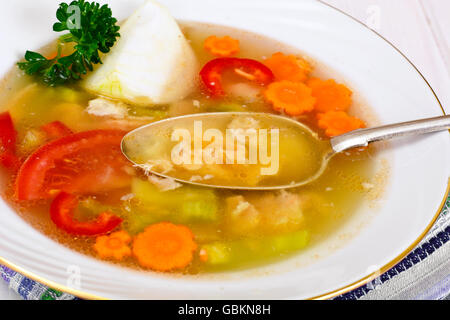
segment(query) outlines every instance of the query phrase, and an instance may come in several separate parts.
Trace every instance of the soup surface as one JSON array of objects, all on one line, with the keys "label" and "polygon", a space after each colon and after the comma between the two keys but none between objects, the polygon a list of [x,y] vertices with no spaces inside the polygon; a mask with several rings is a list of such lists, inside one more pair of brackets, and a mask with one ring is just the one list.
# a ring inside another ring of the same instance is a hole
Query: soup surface
[{"label": "soup surface", "polygon": [[[307,125],[324,141],[335,135],[363,127],[365,122],[355,117],[362,107],[351,100],[351,90],[331,79],[337,77],[330,69],[318,65],[298,52],[273,40],[229,28],[184,22],[181,26],[198,62],[198,74],[207,63],[218,59],[237,59],[227,66],[221,66],[221,94],[207,88],[209,82],[198,79],[193,90],[188,96],[177,101],[155,105],[108,98],[86,90],[81,82],[49,87],[15,68],[6,79],[1,95],[2,113],[10,115],[16,134],[13,161],[2,160],[2,195],[24,219],[48,236],[73,249],[91,256],[130,267],[148,270],[192,274],[247,268],[276,261],[319,243],[334,233],[354,214],[374,185],[376,150],[372,147],[348,151],[333,158],[321,179],[301,188],[273,191],[232,191],[179,184],[171,180],[148,175],[125,159],[120,152],[120,142],[125,133],[149,123],[177,116],[209,112],[257,112],[283,114]],[[298,169],[298,150],[304,148],[306,142],[296,135],[287,135],[279,147],[280,162],[286,165],[276,178]],[[242,180],[249,184],[258,183],[260,176],[250,164],[245,170],[223,169],[220,181]],[[218,174],[218,168],[200,170],[184,167],[185,178],[201,180]],[[266,68],[273,72],[269,82],[254,80]],[[54,43],[40,50],[46,56],[53,55]],[[209,125],[223,128],[228,125],[218,121]],[[245,64],[240,59],[251,59],[259,64]],[[67,44],[62,50],[68,54],[74,49]],[[213,42],[226,36],[228,40]]]}]

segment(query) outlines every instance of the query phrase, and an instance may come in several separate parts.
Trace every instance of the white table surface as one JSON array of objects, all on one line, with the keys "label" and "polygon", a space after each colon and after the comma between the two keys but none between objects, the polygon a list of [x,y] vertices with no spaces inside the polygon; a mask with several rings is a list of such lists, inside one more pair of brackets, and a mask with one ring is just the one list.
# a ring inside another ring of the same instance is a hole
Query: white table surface
[{"label": "white table surface", "polygon": [[327,3],[346,12],[377,31],[405,54],[422,73],[435,91],[447,113],[450,111],[450,0],[322,0]]},{"label": "white table surface", "polygon": [[0,300],[21,300],[20,296],[15,293],[9,289],[6,283],[1,279],[0,280]]},{"label": "white table surface", "polygon": [[[435,91],[447,113],[450,113],[450,0],[322,0],[325,2],[344,11],[373,28],[397,47],[410,59],[426,78]],[[0,279],[0,300],[7,300],[21,299],[16,294],[10,291],[4,282]]]}]

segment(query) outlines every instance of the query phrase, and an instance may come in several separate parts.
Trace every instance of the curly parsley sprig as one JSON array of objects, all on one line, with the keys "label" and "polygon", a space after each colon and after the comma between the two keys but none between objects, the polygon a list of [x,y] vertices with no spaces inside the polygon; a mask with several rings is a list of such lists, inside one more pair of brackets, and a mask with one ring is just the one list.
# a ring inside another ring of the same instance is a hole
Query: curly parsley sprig
[{"label": "curly parsley sprig", "polygon": [[[95,2],[87,2],[84,0],[79,0],[69,3],[61,3],[56,13],[58,21],[53,26],[53,31],[58,32],[69,31],[58,39],[58,53],[56,57],[49,59],[36,52],[27,51],[25,55],[25,62],[19,62],[18,67],[29,75],[34,75],[41,79],[44,83],[50,86],[57,86],[68,82],[80,80],[87,72],[93,70],[93,65],[102,63],[100,53],[108,53],[120,36],[119,31],[120,27],[117,24],[117,20],[112,16],[112,12],[108,5],[101,5]],[[61,43],[75,43],[74,52],[67,56],[61,56]]]}]

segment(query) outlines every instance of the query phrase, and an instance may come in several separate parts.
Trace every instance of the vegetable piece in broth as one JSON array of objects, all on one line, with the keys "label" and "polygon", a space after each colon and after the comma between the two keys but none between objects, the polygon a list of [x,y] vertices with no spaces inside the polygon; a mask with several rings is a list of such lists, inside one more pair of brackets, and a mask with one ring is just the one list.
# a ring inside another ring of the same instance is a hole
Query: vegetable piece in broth
[{"label": "vegetable piece in broth", "polygon": [[[106,5],[100,6],[100,4],[93,2],[87,2],[83,0],[77,0],[69,4],[65,3],[61,3],[57,11],[56,16],[59,21],[53,25],[53,30],[57,32],[69,31],[58,39],[62,43],[75,43],[75,50],[72,54],[65,56],[61,56],[61,50],[59,47],[56,57],[48,59],[39,53],[27,51],[25,55],[26,62],[19,62],[18,67],[29,75],[37,75],[41,81],[50,86],[62,85],[72,81],[80,80],[82,76],[93,70],[93,65],[102,63],[100,53],[108,53],[120,35],[118,32],[120,28],[117,24],[117,20],[112,15],[111,9]],[[69,7],[77,6],[81,15],[76,21],[70,20],[72,13],[69,13]],[[76,23],[82,24],[77,27]]]}]

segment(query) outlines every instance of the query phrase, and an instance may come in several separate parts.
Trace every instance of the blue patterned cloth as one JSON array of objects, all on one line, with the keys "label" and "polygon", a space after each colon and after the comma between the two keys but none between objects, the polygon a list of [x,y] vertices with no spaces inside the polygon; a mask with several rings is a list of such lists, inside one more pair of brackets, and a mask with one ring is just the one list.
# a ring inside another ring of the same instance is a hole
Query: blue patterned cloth
[{"label": "blue patterned cloth", "polygon": [[76,299],[74,296],[49,288],[41,284],[29,279],[18,273],[4,266],[0,266],[0,275],[3,279],[8,285],[10,289],[20,295],[23,299],[28,300],[72,300]]},{"label": "blue patterned cloth", "polygon": [[[431,299],[436,300],[449,298],[450,292],[450,197],[448,197],[446,204],[433,228],[418,246],[405,258],[393,268],[376,279],[357,289],[335,298],[335,300],[382,299]],[[10,289],[19,294],[23,299],[30,300],[73,300],[78,298],[73,296],[47,287],[23,276],[3,266],[0,266],[0,276],[8,284]]]},{"label": "blue patterned cloth", "polygon": [[378,299],[413,299],[434,300],[445,299],[449,297],[450,292],[450,196],[449,196],[440,215],[430,231],[417,247],[406,257],[394,267],[390,270],[371,282],[355,290],[335,298],[337,300]]}]

